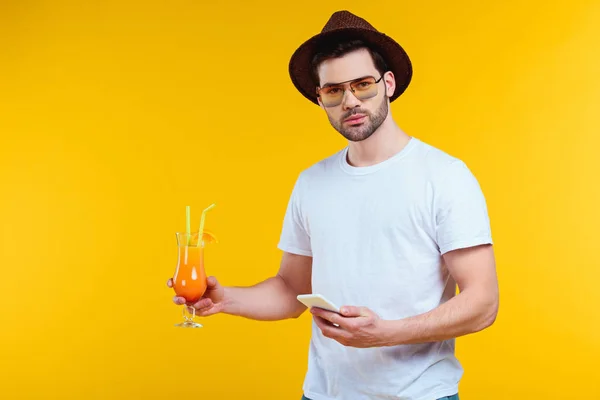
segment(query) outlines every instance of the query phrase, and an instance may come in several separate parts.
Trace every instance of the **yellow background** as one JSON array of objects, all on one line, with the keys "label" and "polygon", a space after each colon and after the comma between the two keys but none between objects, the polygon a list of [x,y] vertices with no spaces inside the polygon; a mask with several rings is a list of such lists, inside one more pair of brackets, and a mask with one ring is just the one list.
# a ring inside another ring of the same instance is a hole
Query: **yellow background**
[{"label": "yellow background", "polygon": [[269,323],[224,316],[204,319],[204,330],[178,330],[172,326],[181,316],[165,283],[175,267],[175,231],[184,229],[185,206],[189,204],[196,224],[202,208],[216,201],[206,224],[221,240],[207,252],[207,270],[227,285],[250,285],[276,273],[281,253],[276,248],[288,196],[298,172],[346,145],[319,108],[306,101],[292,86],[287,71],[289,56],[302,41],[320,30],[333,11],[347,7],[402,43],[414,61],[415,75],[410,89],[391,107],[398,122],[410,134],[465,160],[478,178],[487,197],[495,242],[501,291],[501,309],[496,324],[487,331],[459,339],[457,352],[466,370],[461,386],[461,399],[575,399],[600,397],[599,282],[598,240],[600,96],[600,1],[473,2],[294,1],[287,10],[282,2],[132,1],[0,1],[0,341],[0,399],[228,399],[232,398],[297,399],[301,394],[311,318]]}]

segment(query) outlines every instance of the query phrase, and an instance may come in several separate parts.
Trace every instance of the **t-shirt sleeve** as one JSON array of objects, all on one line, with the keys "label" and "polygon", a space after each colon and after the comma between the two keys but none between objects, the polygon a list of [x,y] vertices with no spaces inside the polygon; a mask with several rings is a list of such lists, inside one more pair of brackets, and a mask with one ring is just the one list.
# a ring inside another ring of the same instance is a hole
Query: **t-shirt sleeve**
[{"label": "t-shirt sleeve", "polygon": [[457,249],[470,247],[483,244],[492,244],[490,222],[485,198],[477,179],[463,161],[455,160],[448,166],[443,178],[438,184],[438,189],[435,196],[435,210],[436,238],[441,254]]},{"label": "t-shirt sleeve", "polygon": [[301,199],[305,196],[304,189],[303,175],[299,175],[291,194],[287,207],[283,222],[278,248],[283,251],[295,254],[307,256],[312,256],[312,252],[310,240],[310,236],[306,216],[304,209],[305,205]]}]

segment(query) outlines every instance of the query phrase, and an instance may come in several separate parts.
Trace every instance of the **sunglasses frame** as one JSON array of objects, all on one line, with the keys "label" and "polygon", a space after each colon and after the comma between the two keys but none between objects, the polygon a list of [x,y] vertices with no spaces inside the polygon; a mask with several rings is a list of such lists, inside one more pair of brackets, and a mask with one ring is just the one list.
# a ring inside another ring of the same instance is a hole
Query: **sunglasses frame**
[{"label": "sunglasses frame", "polygon": [[[360,99],[360,98],[356,96],[354,88],[352,87],[352,83],[361,81],[365,79],[371,78],[375,80],[374,84],[376,85],[382,80],[385,75],[384,72],[378,79],[371,75],[369,75],[337,83],[325,85],[324,87],[317,87],[316,90],[318,98],[321,98],[321,90],[333,86],[343,86],[343,91],[340,102],[336,104],[329,105],[325,105],[321,99],[322,104],[326,107],[335,107],[341,104],[344,98],[345,92],[349,89],[355,97],[359,100],[365,100],[374,97],[379,93],[378,89],[374,96],[369,97],[364,99]],[[347,84],[348,88],[345,88]]]}]

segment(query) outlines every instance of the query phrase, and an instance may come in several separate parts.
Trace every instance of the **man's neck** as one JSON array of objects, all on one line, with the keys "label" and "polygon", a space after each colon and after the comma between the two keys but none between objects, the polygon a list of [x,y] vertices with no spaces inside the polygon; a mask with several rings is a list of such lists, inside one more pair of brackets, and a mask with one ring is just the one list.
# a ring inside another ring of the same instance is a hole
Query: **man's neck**
[{"label": "man's neck", "polygon": [[364,167],[374,165],[384,161],[390,158],[402,150],[407,144],[410,141],[411,137],[401,130],[390,117],[367,139],[360,142],[349,142],[349,148],[347,160],[350,165],[357,167]]}]

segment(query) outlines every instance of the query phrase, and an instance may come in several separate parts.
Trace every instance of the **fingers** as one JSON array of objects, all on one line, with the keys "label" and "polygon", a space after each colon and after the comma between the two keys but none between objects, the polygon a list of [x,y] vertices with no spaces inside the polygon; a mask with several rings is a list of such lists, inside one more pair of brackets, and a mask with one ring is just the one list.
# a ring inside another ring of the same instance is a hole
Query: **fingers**
[{"label": "fingers", "polygon": [[195,314],[199,316],[206,316],[214,314],[220,311],[214,307],[214,304],[210,298],[205,298],[200,300],[193,304],[188,304],[185,298],[177,296],[173,296],[173,302],[177,305],[187,305],[187,306],[191,314],[191,309],[193,308],[196,310]]},{"label": "fingers", "polygon": [[323,318],[315,316],[314,318],[313,318],[316,324],[322,331],[328,329],[331,325],[328,321],[323,319]]},{"label": "fingers", "polygon": [[204,298],[200,300],[193,304],[193,307],[200,311],[201,310],[212,307],[213,303],[211,299],[209,298]]},{"label": "fingers", "polygon": [[207,284],[208,288],[212,289],[216,288],[219,284],[217,280],[214,276],[211,276],[207,278]]},{"label": "fingers", "polygon": [[346,339],[350,336],[349,332],[348,332],[340,327],[337,327],[333,325],[327,320],[317,316],[314,317],[315,322],[320,329],[323,335],[324,336],[335,340]]},{"label": "fingers", "polygon": [[[173,302],[177,305],[187,305],[189,309],[194,308],[196,311],[196,315],[203,316],[211,315],[216,313],[220,311],[220,307],[215,307],[215,305],[209,297],[202,298],[194,303],[187,302],[185,298],[180,296],[173,296]],[[219,284],[216,278],[211,276],[212,277],[207,278],[207,288],[213,290],[217,288]],[[167,280],[167,286],[172,289],[173,286],[173,279],[171,278]]]},{"label": "fingers", "polygon": [[196,310],[196,314],[202,316],[213,315],[211,314],[217,313],[215,309],[214,304],[210,298],[203,298],[195,303],[193,306]]},{"label": "fingers", "polygon": [[200,311],[197,311],[197,315],[204,317],[219,313],[220,311],[220,309],[219,308],[215,306],[213,306],[204,309]]},{"label": "fingers", "polygon": [[214,304],[210,298],[206,298],[201,300],[194,304],[194,307],[197,309],[196,314],[200,316],[209,316],[217,313],[221,311],[222,307]]},{"label": "fingers", "polygon": [[310,311],[316,318],[320,318],[326,323],[330,325],[334,325],[339,326],[346,329],[348,326],[349,322],[343,317],[337,313],[318,308],[314,307],[311,307]]},{"label": "fingers", "polygon": [[[174,296],[173,298],[173,302],[178,305],[181,305],[186,304],[186,299],[183,297],[178,296]],[[173,287],[173,279],[171,278],[170,277],[167,281],[167,285],[170,289],[171,288]]]}]

